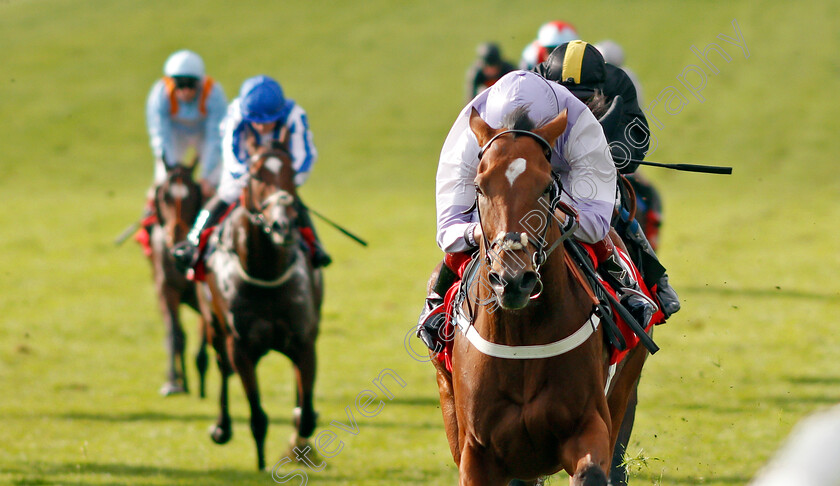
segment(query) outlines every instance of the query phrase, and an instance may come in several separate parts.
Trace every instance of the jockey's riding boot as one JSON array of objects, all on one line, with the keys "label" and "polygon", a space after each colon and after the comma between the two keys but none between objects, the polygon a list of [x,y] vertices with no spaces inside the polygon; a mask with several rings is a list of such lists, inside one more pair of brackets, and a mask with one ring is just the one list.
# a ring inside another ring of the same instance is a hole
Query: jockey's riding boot
[{"label": "jockey's riding boot", "polygon": [[[669,283],[668,276],[664,271],[664,267],[660,266],[662,273],[660,277],[656,280],[657,290],[656,294],[660,302],[661,309],[667,319],[671,315],[679,311],[681,307],[678,295]],[[624,232],[625,239],[628,243],[636,245],[646,254],[653,258],[658,262],[658,258],[637,221],[633,220],[628,223]],[[645,281],[650,283],[646,276]]]},{"label": "jockey's riding boot", "polygon": [[307,207],[298,199],[296,199],[298,212],[297,225],[301,230],[301,234],[311,249],[311,259],[314,268],[318,268],[325,267],[331,264],[332,260],[328,253],[325,250],[316,232]]},{"label": "jockey's riding boot", "polygon": [[201,236],[204,230],[217,224],[227,211],[230,205],[218,197],[213,197],[204,207],[199,213],[193,226],[185,240],[175,245],[171,251],[175,263],[176,269],[185,274],[190,269],[194,268],[197,263],[200,256],[199,247]]},{"label": "jockey's riding boot", "polygon": [[599,260],[599,270],[617,293],[620,302],[631,314],[642,327],[646,327],[656,310],[655,304],[644,294],[629,265],[620,257],[609,235],[603,241],[592,245]]},{"label": "jockey's riding boot", "polygon": [[681,306],[678,295],[672,287],[670,286],[667,274],[664,274],[657,283],[657,290],[656,295],[660,302],[661,307],[666,319],[680,310]]},{"label": "jockey's riding boot", "polygon": [[424,306],[418,319],[417,334],[431,351],[438,353],[444,349],[446,339],[439,334],[444,325],[446,318],[444,310],[444,296],[458,277],[443,261],[435,269],[430,277],[432,284],[430,291],[425,300]]}]

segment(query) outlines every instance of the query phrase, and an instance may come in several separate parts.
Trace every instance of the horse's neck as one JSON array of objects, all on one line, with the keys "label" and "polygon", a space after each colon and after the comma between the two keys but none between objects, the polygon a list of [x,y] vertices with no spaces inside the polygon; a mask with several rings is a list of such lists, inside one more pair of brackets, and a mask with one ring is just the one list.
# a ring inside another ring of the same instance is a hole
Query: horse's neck
[{"label": "horse's neck", "polygon": [[274,243],[271,238],[271,234],[266,233],[260,226],[251,222],[245,210],[240,221],[246,236],[244,239],[237,238],[234,243],[242,265],[246,272],[253,277],[270,280],[275,278],[284,271],[294,251],[294,247],[288,248]]}]

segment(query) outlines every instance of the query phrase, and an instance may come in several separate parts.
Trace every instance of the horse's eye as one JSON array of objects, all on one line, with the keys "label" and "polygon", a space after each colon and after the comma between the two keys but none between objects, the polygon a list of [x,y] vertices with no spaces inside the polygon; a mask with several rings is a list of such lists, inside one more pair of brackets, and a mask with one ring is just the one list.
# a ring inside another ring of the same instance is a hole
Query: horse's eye
[{"label": "horse's eye", "polygon": [[475,191],[477,195],[484,196],[484,194],[480,187],[477,184],[473,187],[475,187]]},{"label": "horse's eye", "polygon": [[554,183],[552,183],[548,185],[543,192],[543,195],[550,195],[553,188]]}]

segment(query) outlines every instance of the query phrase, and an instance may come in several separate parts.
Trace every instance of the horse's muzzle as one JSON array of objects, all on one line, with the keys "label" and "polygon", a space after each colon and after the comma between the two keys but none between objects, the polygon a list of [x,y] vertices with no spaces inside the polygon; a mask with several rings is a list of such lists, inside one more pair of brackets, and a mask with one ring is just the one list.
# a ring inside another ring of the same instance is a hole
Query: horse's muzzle
[{"label": "horse's muzzle", "polygon": [[539,277],[536,271],[528,270],[513,272],[504,269],[501,271],[491,270],[488,274],[489,283],[497,297],[498,301],[502,308],[514,310],[523,308],[527,305],[533,293],[539,282]]}]

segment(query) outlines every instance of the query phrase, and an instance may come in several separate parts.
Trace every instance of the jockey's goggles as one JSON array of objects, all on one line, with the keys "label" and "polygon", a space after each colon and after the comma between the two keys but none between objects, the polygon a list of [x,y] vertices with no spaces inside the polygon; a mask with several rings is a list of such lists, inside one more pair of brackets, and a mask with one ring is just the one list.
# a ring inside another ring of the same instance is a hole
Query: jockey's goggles
[{"label": "jockey's goggles", "polygon": [[197,89],[198,83],[199,82],[198,78],[186,76],[177,76],[172,78],[174,79],[176,89]]}]

